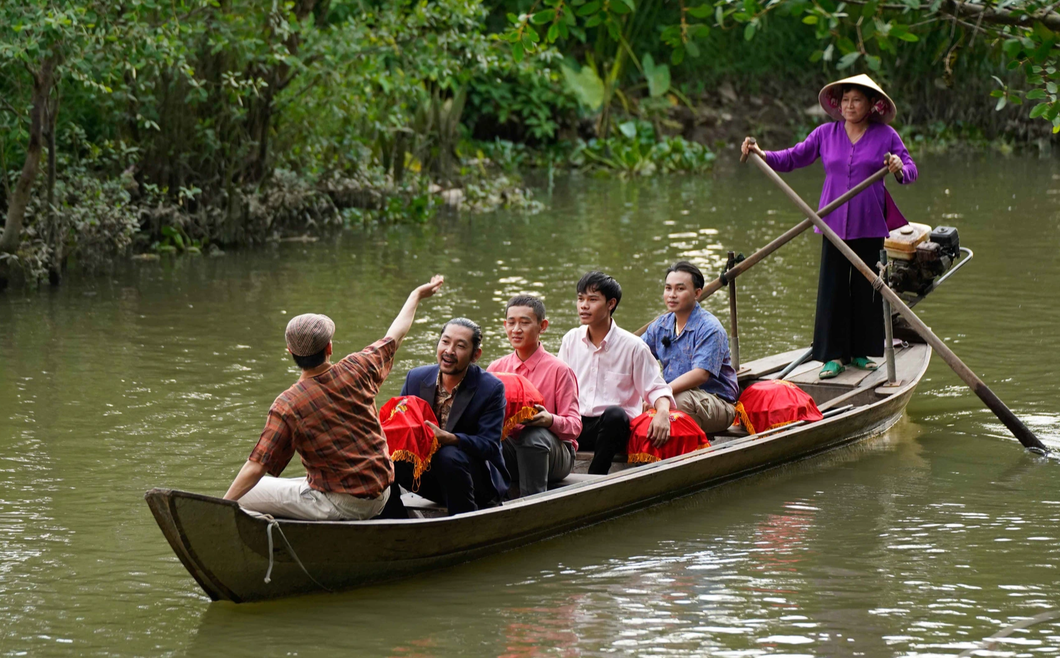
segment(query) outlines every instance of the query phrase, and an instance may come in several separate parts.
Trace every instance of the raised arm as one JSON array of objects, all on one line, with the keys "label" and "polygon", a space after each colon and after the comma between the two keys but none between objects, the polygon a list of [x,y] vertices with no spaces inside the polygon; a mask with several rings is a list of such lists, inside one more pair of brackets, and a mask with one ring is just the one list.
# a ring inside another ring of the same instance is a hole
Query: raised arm
[{"label": "raised arm", "polygon": [[392,338],[395,342],[395,349],[400,345],[410,329],[415,316],[416,309],[421,301],[434,295],[443,284],[445,278],[441,275],[435,275],[429,282],[418,287],[412,291],[401,310],[394,320],[386,333],[386,337]]},{"label": "raised arm", "polygon": [[[787,172],[813,164],[820,156],[820,132],[826,126],[821,126],[810,133],[805,140],[790,148],[778,151],[764,151],[754,146],[749,147],[760,154],[764,154],[764,159],[771,168],[778,172]],[[741,150],[749,148],[746,141]]]}]

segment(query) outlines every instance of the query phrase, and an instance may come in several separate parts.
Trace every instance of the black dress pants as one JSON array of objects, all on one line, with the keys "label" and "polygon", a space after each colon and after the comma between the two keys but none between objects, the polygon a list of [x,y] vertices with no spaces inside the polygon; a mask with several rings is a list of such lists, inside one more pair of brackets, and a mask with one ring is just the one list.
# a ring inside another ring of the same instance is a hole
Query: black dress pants
[{"label": "black dress pants", "polygon": [[[882,296],[872,288],[871,283],[825,238],[823,242],[813,344],[813,359],[823,362],[836,359],[846,363],[854,356],[883,356],[885,337]],[[866,238],[845,241],[848,246],[875,271],[884,242],[884,238]]]},{"label": "black dress pants", "polygon": [[591,450],[595,453],[588,470],[588,474],[607,474],[616,455],[626,451],[630,434],[630,420],[621,407],[612,406],[605,409],[602,415],[598,417],[582,416],[582,431],[578,439],[579,449]]},{"label": "black dress pants", "polygon": [[[456,446],[443,446],[432,457],[430,467],[421,477],[417,494],[446,507],[450,516],[493,506],[497,497],[486,463],[473,457]],[[413,487],[413,465],[407,462],[395,462],[395,481],[403,487],[411,491]],[[384,509],[384,514],[391,511]]]}]

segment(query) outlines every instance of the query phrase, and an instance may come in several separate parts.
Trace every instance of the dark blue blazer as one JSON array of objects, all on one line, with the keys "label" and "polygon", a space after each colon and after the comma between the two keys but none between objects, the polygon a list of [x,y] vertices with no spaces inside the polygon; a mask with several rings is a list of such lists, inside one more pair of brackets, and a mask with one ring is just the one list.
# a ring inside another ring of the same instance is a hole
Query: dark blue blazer
[{"label": "dark blue blazer", "polygon": [[[501,446],[501,436],[506,406],[503,383],[496,377],[476,365],[470,365],[453,401],[445,429],[459,437],[458,447],[473,458],[482,459],[486,464],[498,498],[502,501],[510,486],[510,476],[505,466]],[[433,406],[436,394],[439,365],[416,367],[408,373],[400,394],[418,396]]]}]

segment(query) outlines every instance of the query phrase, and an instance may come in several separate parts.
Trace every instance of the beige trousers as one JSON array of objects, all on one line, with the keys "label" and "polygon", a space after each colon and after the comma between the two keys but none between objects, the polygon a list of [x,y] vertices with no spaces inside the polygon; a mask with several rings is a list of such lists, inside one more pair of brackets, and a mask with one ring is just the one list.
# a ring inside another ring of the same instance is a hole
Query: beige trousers
[{"label": "beige trousers", "polygon": [[318,491],[310,488],[305,477],[297,478],[280,478],[265,476],[237,502],[248,510],[277,517],[310,520],[360,520],[372,518],[381,513],[390,495],[390,488],[386,489],[375,499],[363,499],[348,494]]},{"label": "beige trousers", "polygon": [[675,396],[678,410],[686,413],[693,418],[705,433],[709,435],[715,433],[722,432],[732,425],[736,417],[735,409],[733,405],[717,396],[706,392],[699,388],[694,388],[681,392]]}]

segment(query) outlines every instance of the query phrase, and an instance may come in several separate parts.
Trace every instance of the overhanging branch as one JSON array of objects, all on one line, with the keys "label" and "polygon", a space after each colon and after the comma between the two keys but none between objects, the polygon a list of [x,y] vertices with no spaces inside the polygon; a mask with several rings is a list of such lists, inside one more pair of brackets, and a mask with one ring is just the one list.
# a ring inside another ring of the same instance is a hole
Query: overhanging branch
[{"label": "overhanging branch", "polygon": [[1039,21],[1046,27],[1054,31],[1060,31],[1060,15],[1053,11],[1055,4],[1045,8],[1041,11],[1022,14],[1017,14],[1013,12],[955,0],[944,0],[940,7],[940,11],[954,16],[969,17],[986,23],[1031,28],[1034,22]]}]

